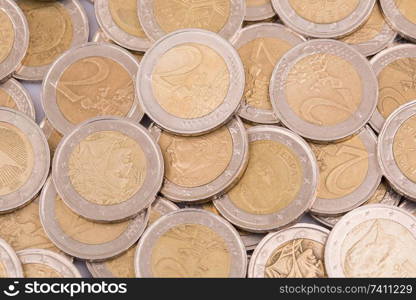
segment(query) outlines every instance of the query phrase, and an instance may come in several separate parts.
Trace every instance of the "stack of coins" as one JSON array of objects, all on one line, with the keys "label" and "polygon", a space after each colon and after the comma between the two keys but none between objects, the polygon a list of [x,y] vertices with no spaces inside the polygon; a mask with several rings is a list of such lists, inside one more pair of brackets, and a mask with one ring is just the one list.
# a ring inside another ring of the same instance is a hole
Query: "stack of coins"
[{"label": "stack of coins", "polygon": [[[414,158],[416,126],[416,4],[414,0],[245,0],[186,1],[160,0],[63,0],[57,1],[1,0],[0,12],[0,277],[231,277],[313,277],[416,277],[416,162]],[[40,89],[41,100],[33,92],[33,87]],[[88,19],[86,9],[97,17]]]}]

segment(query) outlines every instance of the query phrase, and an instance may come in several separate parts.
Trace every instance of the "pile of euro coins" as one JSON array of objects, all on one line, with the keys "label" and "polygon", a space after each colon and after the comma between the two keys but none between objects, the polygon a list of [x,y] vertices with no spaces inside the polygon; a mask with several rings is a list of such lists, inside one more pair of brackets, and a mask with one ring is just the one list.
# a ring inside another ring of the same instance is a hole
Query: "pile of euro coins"
[{"label": "pile of euro coins", "polygon": [[[416,277],[416,64],[416,0],[211,0],[189,1],[159,0],[94,0],[37,1],[33,0],[0,0],[0,277],[81,277],[87,269],[95,277]],[[24,87],[41,84],[42,116],[36,116],[30,93]],[[87,17],[86,5],[95,12],[95,20]],[[98,32],[89,32],[93,21],[99,24]]]}]

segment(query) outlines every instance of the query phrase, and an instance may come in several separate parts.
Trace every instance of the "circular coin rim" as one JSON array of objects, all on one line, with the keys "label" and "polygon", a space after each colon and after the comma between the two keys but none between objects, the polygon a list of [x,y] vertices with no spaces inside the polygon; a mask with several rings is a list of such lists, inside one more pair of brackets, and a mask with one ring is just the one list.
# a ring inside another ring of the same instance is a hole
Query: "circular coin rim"
[{"label": "circular coin rim", "polygon": [[408,20],[400,11],[396,5],[394,0],[380,0],[381,7],[385,17],[390,26],[401,35],[406,38],[416,43],[416,25]]},{"label": "circular coin rim", "polygon": [[273,8],[271,1],[259,6],[251,6],[247,5],[247,1],[245,0],[246,4],[246,12],[245,16],[244,21],[249,21],[249,22],[266,20],[275,16],[277,14],[276,13]]},{"label": "circular coin rim", "polygon": [[5,82],[0,84],[0,88],[7,92],[15,103],[19,111],[24,113],[32,119],[34,120],[36,119],[36,115],[32,99],[27,89],[20,83],[16,79],[11,78]]},{"label": "circular coin rim", "polygon": [[22,266],[19,259],[17,255],[11,246],[4,240],[0,238],[0,262],[2,266],[4,266],[5,272],[6,270],[7,277],[12,278],[23,278],[24,276]]}]

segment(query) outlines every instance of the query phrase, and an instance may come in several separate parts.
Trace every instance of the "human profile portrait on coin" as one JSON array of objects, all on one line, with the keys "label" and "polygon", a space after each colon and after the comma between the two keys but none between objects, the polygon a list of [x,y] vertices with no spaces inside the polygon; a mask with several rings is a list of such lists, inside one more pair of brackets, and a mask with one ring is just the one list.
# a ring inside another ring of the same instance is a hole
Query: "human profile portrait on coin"
[{"label": "human profile portrait on coin", "polygon": [[406,38],[416,42],[416,3],[411,0],[380,0],[380,3],[387,20],[393,28]]}]

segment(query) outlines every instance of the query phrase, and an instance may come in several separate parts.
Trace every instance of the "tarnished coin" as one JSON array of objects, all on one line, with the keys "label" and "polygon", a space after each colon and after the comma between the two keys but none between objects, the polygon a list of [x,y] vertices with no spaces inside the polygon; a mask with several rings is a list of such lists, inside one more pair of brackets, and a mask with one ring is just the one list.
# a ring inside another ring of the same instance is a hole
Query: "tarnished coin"
[{"label": "tarnished coin", "polygon": [[244,89],[244,67],[236,50],[226,41],[214,33],[197,29],[189,29],[173,33],[161,39],[147,52],[142,61],[137,78],[136,87],[140,101],[148,116],[158,125],[167,131],[182,135],[200,135],[216,129],[226,123],[239,108]]},{"label": "tarnished coin", "polygon": [[404,200],[400,205],[399,207],[403,209],[411,214],[416,217],[416,203],[412,201]]},{"label": "tarnished coin", "polygon": [[370,56],[375,54],[392,44],[397,34],[389,25],[385,20],[378,2],[377,1],[370,16],[366,22],[357,30],[350,34],[340,39],[345,42],[351,45],[356,48],[359,52],[366,56]]},{"label": "tarnished coin", "polygon": [[246,131],[243,124],[240,119],[234,118],[226,125],[214,131],[204,135],[189,137],[173,135],[163,131],[155,126],[151,127],[150,132],[158,142],[164,156],[165,170],[165,177],[161,192],[162,195],[170,200],[177,202],[199,202],[211,200],[223,194],[231,188],[241,177],[247,166],[248,158],[248,140]]},{"label": "tarnished coin", "polygon": [[25,15],[28,22],[30,35],[28,50],[20,68],[15,72],[14,77],[25,80],[36,81],[42,80],[53,62],[63,53],[69,49],[87,42],[89,33],[88,19],[82,5],[76,0],[67,0],[47,2],[28,0],[17,0],[16,2],[22,10]]},{"label": "tarnished coin", "polygon": [[34,248],[22,250],[17,252],[17,254],[22,264],[23,269],[24,277],[29,278],[81,278],[81,275],[73,263],[66,257],[51,251],[46,250],[42,249],[32,249]]},{"label": "tarnished coin", "polygon": [[31,119],[23,113],[4,107],[0,107],[0,213],[6,213],[14,210],[26,204],[36,196],[45,182],[49,172],[50,164],[50,154],[48,145],[44,135],[38,125]]},{"label": "tarnished coin", "polygon": [[319,226],[307,224],[297,224],[297,225],[280,231],[268,234],[260,243],[256,248],[250,261],[248,272],[248,277],[255,278],[320,278],[327,277],[324,264],[324,253],[325,245],[329,232],[327,229]]},{"label": "tarnished coin", "polygon": [[245,0],[246,4],[246,12],[244,20],[247,21],[259,21],[268,19],[274,17],[276,13],[275,12],[272,5],[271,0]]},{"label": "tarnished coin", "polygon": [[[394,191],[386,182],[382,181],[376,191],[373,195],[364,205],[371,204],[383,204],[395,206],[399,206],[398,205],[402,197]],[[312,213],[312,217],[319,222],[327,226],[332,228],[339,221],[343,215],[339,216],[321,216],[313,214]]]},{"label": "tarnished coin", "polygon": [[0,278],[19,278],[23,277],[23,271],[21,263],[14,250],[7,242],[0,238]]},{"label": "tarnished coin", "polygon": [[388,116],[401,105],[416,99],[416,87],[412,84],[414,80],[414,75],[416,71],[416,45],[410,44],[404,44],[392,47],[381,52],[372,58],[371,63],[378,79],[379,85],[379,96],[377,108],[374,113],[370,121],[371,126],[378,132],[379,132]]},{"label": "tarnished coin", "polygon": [[111,116],[126,117],[134,121],[140,121],[143,116],[143,112],[135,95],[134,83],[139,66],[137,60],[127,51],[115,45],[104,43],[89,43],[73,48],[58,58],[48,71],[42,86],[42,102],[46,116],[56,130],[63,134],[71,132],[77,125],[89,119],[99,116]]},{"label": "tarnished coin", "polygon": [[98,223],[89,221],[76,214],[69,208],[65,204],[58,195],[52,180],[50,178],[45,185],[40,198],[40,218],[45,231],[56,246],[69,255],[85,260],[94,261],[106,259],[114,257],[122,253],[131,247],[139,238],[146,227],[149,216],[146,210],[142,210],[134,219],[118,223]]},{"label": "tarnished coin", "polygon": [[344,36],[358,29],[368,18],[375,4],[376,0],[334,0],[330,1],[324,0],[311,1],[299,0],[272,0],[273,6],[280,18],[287,26],[304,35],[317,38],[334,38]]},{"label": "tarnished coin", "polygon": [[185,209],[172,212],[162,217],[146,230],[138,244],[134,260],[135,272],[137,277],[184,277],[189,278],[200,277],[204,278],[213,277],[245,277],[247,270],[247,257],[245,248],[236,230],[224,219],[212,213],[199,209]]},{"label": "tarnished coin", "polygon": [[311,209],[311,213],[326,216],[338,216],[351,210],[363,204],[373,196],[377,189],[381,181],[382,173],[377,161],[377,138],[370,128],[366,127],[358,134],[351,138],[338,143],[320,144],[316,144],[310,143],[311,147],[314,152],[318,162],[320,176],[317,198]]},{"label": "tarnished coin", "polygon": [[358,208],[347,214],[337,223],[329,235],[325,250],[325,265],[329,277],[364,277],[368,278],[391,277],[398,277],[403,278],[416,276],[416,258],[414,254],[416,250],[416,218],[400,208],[379,204],[372,204]]},{"label": "tarnished coin", "polygon": [[416,201],[416,160],[413,152],[416,146],[416,141],[414,137],[416,132],[416,100],[402,106],[393,112],[386,121],[379,135],[378,152],[378,158],[383,174],[388,180],[394,189],[400,194],[405,196],[411,200]]},{"label": "tarnished coin", "polygon": [[225,39],[230,39],[241,28],[246,12],[246,5],[244,0],[224,0],[182,1],[149,0],[140,0],[138,3],[138,11],[141,25],[148,36],[155,41],[167,34],[181,29],[194,28],[202,29],[217,33]]},{"label": "tarnished coin", "polygon": [[49,146],[51,159],[54,157],[54,154],[63,136],[51,125],[47,118],[45,118],[41,121],[40,125],[40,129],[41,128],[47,140]]},{"label": "tarnished coin", "polygon": [[0,3],[0,75],[0,81],[12,74],[21,64],[22,60],[26,54],[29,43],[29,27],[25,16],[21,10],[13,0],[2,0]]},{"label": "tarnished coin", "polygon": [[309,210],[316,197],[318,174],[318,168],[314,154],[306,142],[300,137],[288,130],[281,127],[267,125],[269,126],[256,126],[248,129],[249,143],[249,161],[247,169],[242,178],[228,193],[214,202],[221,215],[236,226],[251,232],[266,232],[284,227],[298,220],[303,214]]},{"label": "tarnished coin", "polygon": [[36,119],[35,111],[32,100],[30,95],[24,86],[14,79],[10,79],[0,85],[0,106],[11,108],[22,112],[34,120]]},{"label": "tarnished coin", "polygon": [[121,46],[128,49],[138,51],[145,51],[150,47],[152,43],[143,30],[139,20],[137,7],[138,1],[136,0],[97,0],[94,4],[96,17],[101,29],[104,31],[107,36]]},{"label": "tarnished coin", "polygon": [[[133,247],[118,257],[102,262],[87,262],[88,269],[95,278],[131,278],[135,277],[134,266],[134,258],[135,248]],[[150,209],[150,216],[148,226],[152,225],[152,224],[162,216],[171,212],[179,209],[175,204],[159,196],[156,201],[152,205]]]},{"label": "tarnished coin", "polygon": [[79,215],[91,220],[105,222],[120,221],[134,216],[147,207],[155,200],[157,194],[161,187],[164,173],[163,157],[159,147],[145,128],[128,120],[108,117],[95,119],[85,122],[63,138],[56,151],[53,165],[52,174],[56,189],[64,202]]},{"label": "tarnished coin", "polygon": [[287,52],[274,69],[270,85],[270,96],[274,110],[280,120],[290,129],[304,137],[311,140],[326,142],[340,140],[350,136],[359,131],[369,120],[376,108],[378,96],[378,88],[377,79],[367,59],[352,47],[342,42],[331,40],[312,40],[295,47]]},{"label": "tarnished coin", "polygon": [[416,2],[412,0],[380,0],[381,6],[385,15],[387,20],[393,28],[406,38],[416,41]]},{"label": "tarnished coin", "polygon": [[239,114],[242,117],[252,122],[270,124],[279,122],[273,112],[269,94],[269,85],[273,70],[276,64],[284,54],[294,46],[304,42],[304,38],[288,29],[284,26],[279,24],[265,23],[261,23],[247,27],[240,31],[233,41],[233,45],[238,51],[244,65],[245,73],[245,90],[241,108]]}]

